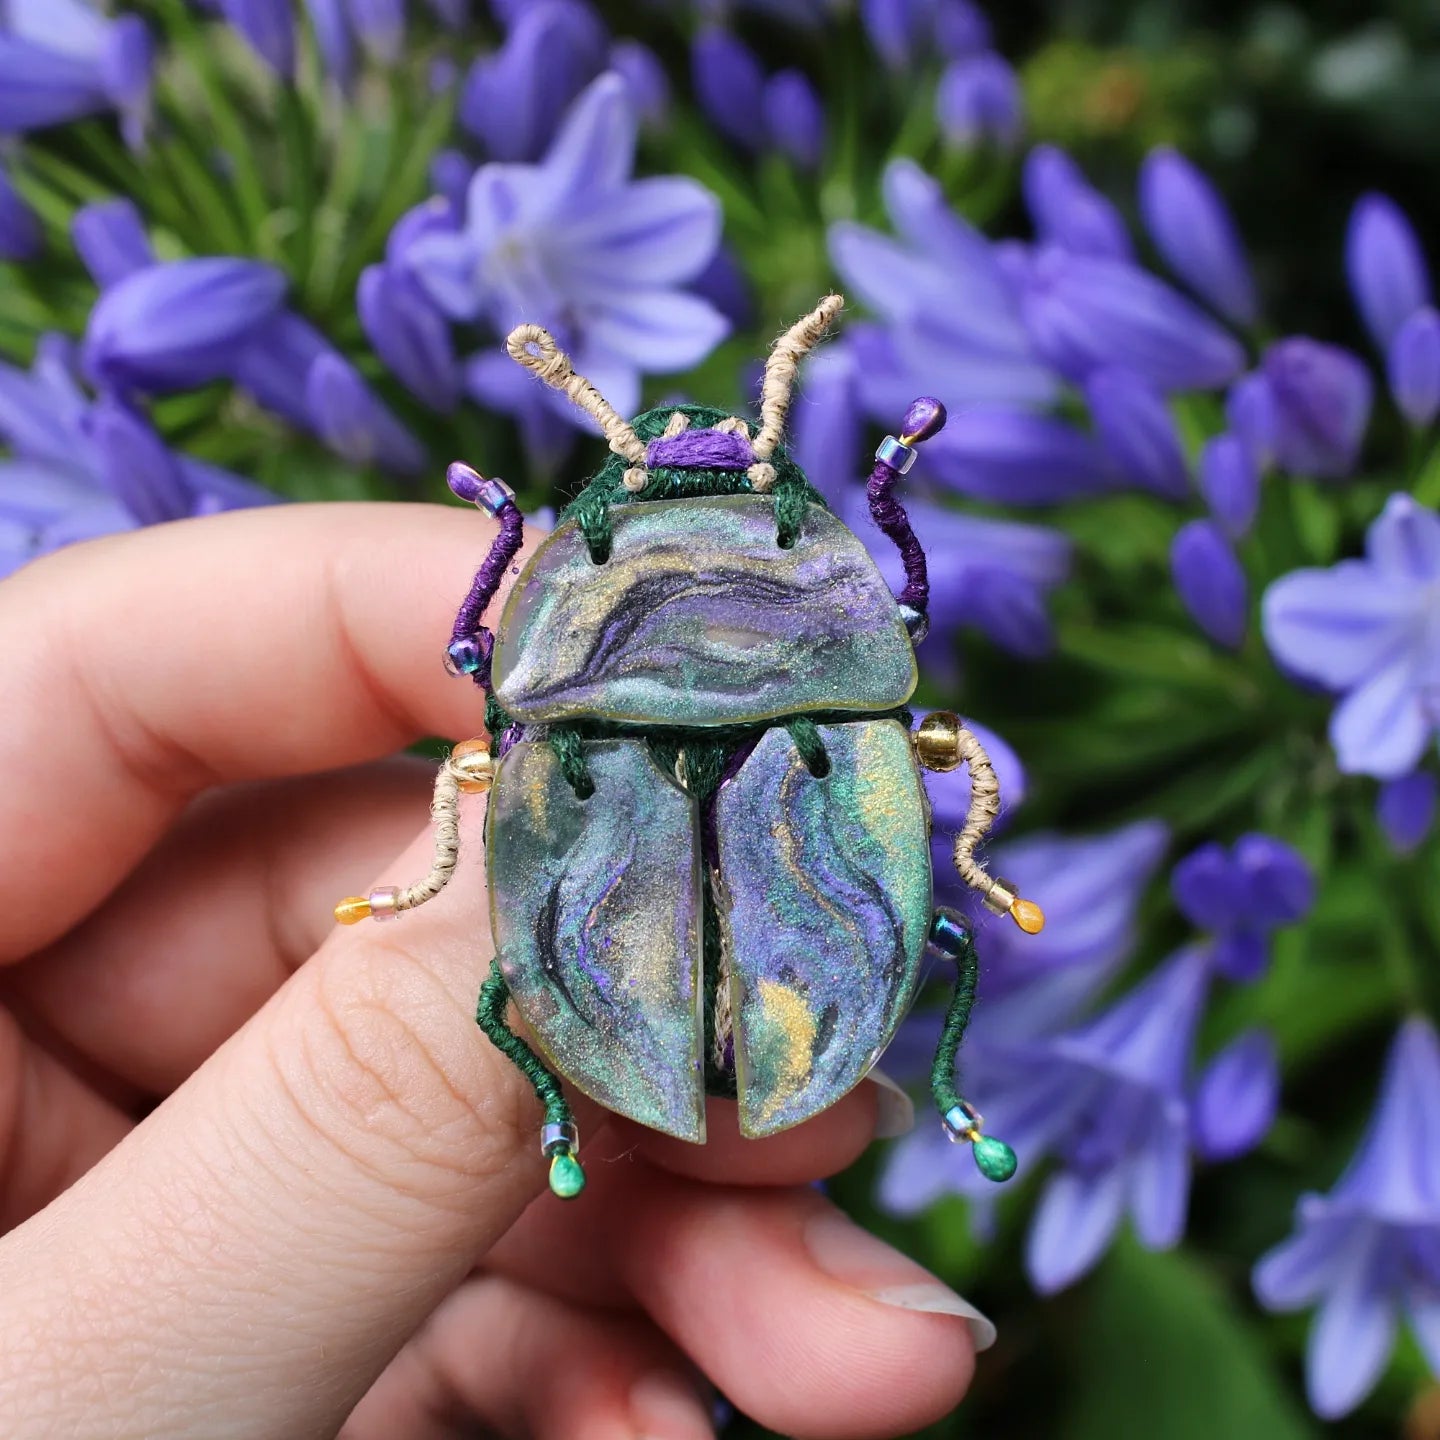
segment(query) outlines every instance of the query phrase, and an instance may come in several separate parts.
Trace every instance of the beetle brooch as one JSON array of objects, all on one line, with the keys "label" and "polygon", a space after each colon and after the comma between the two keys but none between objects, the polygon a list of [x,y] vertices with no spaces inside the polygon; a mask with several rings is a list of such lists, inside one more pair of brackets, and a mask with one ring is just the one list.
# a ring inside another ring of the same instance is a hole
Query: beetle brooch
[{"label": "beetle brooch", "polygon": [[[432,872],[411,888],[383,887],[336,907],[339,921],[394,917],[436,896],[456,869],[460,795],[489,791],[485,841],[496,960],[479,996],[478,1024],[529,1079],[546,1110],[541,1142],[554,1192],[568,1198],[584,1189],[577,1134],[560,1076],[614,1112],[687,1141],[704,1141],[706,1095],[734,1098],[742,1135],[764,1137],[813,1117],[857,1085],[881,1055],[914,998],[928,947],[957,963],[957,978],[931,1081],[950,1138],[970,1143],[982,1174],[1003,1181],[1017,1162],[955,1088],[955,1058],[975,994],[976,956],[964,921],[933,906],[929,810],[920,770],[970,769],[971,807],[954,843],[954,865],[987,906],[1033,933],[1044,923],[1038,908],[986,873],[973,854],[1000,807],[994,771],[977,739],[946,711],[929,714],[911,734],[916,647],[927,629],[927,562],[893,487],[946,417],[938,400],[920,398],[878,450],[866,490],[872,519],[901,552],[906,584],[894,597],[861,542],[829,509],[780,442],[797,366],[843,307],[833,294],[778,339],[766,363],[758,427],[707,406],[660,406],[627,423],[579,373],[546,330],[523,324],[507,337],[508,354],[596,420],[613,453],[520,572],[493,633],[479,622],[521,547],[524,521],[510,489],[460,463],[448,469],[450,489],[499,521],[500,530],[459,611],[445,659],[451,674],[471,677],[485,693],[488,736],[457,745],[439,771],[432,810],[437,841]],[[509,1028],[512,1001],[532,1041]]]}]

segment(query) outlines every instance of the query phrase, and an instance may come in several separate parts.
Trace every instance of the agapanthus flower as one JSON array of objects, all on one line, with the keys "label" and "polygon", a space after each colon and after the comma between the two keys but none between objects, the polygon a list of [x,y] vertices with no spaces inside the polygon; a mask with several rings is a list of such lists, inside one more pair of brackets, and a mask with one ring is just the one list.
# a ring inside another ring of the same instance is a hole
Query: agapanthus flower
[{"label": "agapanthus flower", "polygon": [[1261,479],[1258,465],[1250,449],[1239,436],[1226,432],[1209,439],[1202,448],[1199,464],[1200,489],[1215,519],[1230,538],[1239,539],[1248,533],[1258,511]]},{"label": "agapanthus flower", "polygon": [[620,76],[626,85],[631,103],[642,123],[656,126],[664,119],[670,104],[670,82],[664,67],[656,53],[641,42],[629,39],[619,39],[611,45],[607,67]]},{"label": "agapanthus flower", "polygon": [[1362,361],[1347,349],[1297,335],[1269,345],[1263,357],[1258,381],[1268,390],[1269,451],[1278,467],[1295,475],[1339,479],[1355,468],[1368,423],[1373,391],[1371,376]]},{"label": "agapanthus flower", "polygon": [[861,0],[860,15],[870,43],[886,65],[895,70],[902,70],[913,63],[933,45],[952,59],[975,54],[989,48],[991,36],[989,23],[978,7],[967,0]]},{"label": "agapanthus flower", "polygon": [[0,11],[0,135],[38,129],[108,111],[118,112],[126,139],[134,147],[141,143],[149,111],[152,44],[149,29],[134,15],[110,17],[92,0],[10,0]]},{"label": "agapanthus flower", "polygon": [[1249,588],[1245,573],[1224,532],[1213,520],[1194,520],[1181,527],[1171,543],[1171,574],[1178,594],[1196,623],[1213,642],[1229,649],[1239,649],[1246,635],[1249,604]]},{"label": "agapanthus flower", "polygon": [[707,118],[719,133],[749,151],[758,152],[766,147],[768,136],[764,105],[765,81],[764,69],[755,53],[737,36],[727,30],[712,28],[701,31],[691,48],[691,77],[696,100]]},{"label": "agapanthus flower", "polygon": [[1250,1151],[1269,1133],[1279,1108],[1280,1074],[1278,1052],[1273,1036],[1259,1028],[1242,1033],[1207,1064],[1195,1083],[1191,1100],[1190,1126],[1192,1147],[1201,1158],[1211,1161],[1232,1160]]},{"label": "agapanthus flower", "polygon": [[1010,65],[996,53],[988,52],[964,55],[950,62],[942,73],[936,93],[936,116],[943,134],[950,143],[964,147],[988,142],[1008,151],[1018,145],[1024,130],[1024,104],[1019,81]]},{"label": "agapanthus flower", "polygon": [[1263,601],[1264,634],[1275,659],[1289,672],[1345,696],[1331,717],[1330,736],[1341,770],[1393,779],[1413,771],[1440,724],[1440,518],[1406,494],[1395,494],[1368,531],[1365,556],[1324,569],[1299,570],[1272,583]]},{"label": "agapanthus flower", "polygon": [[296,60],[296,30],[293,0],[217,0],[217,7],[223,16],[243,37],[260,58],[281,75],[292,78]]},{"label": "agapanthus flower", "polygon": [[1387,356],[1387,374],[1391,393],[1400,411],[1413,426],[1423,429],[1429,427],[1440,412],[1440,312],[1428,305],[1415,311],[1396,331]]},{"label": "agapanthus flower", "polygon": [[1421,245],[1405,213],[1387,196],[1372,193],[1362,197],[1352,211],[1346,242],[1346,267],[1356,303],[1378,349],[1387,351],[1402,323],[1431,299],[1430,279]]},{"label": "agapanthus flower", "polygon": [[[545,322],[587,376],[623,415],[638,409],[641,374],[681,371],[703,359],[728,330],[725,320],[709,303],[681,288],[704,269],[719,243],[720,213],[716,199],[696,181],[681,177],[632,178],[637,120],[620,77],[606,74],[592,84],[574,105],[544,160],[536,165],[483,165],[471,182],[462,229],[420,236],[407,250],[407,267],[442,310],[456,320],[486,320],[500,336],[522,320]],[[574,417],[574,407],[559,403],[556,412]]]},{"label": "agapanthus flower", "polygon": [[1151,151],[1141,167],[1139,189],[1140,208],[1146,227],[1169,268],[1190,288],[1232,322],[1249,325],[1256,317],[1256,300],[1253,280],[1234,219],[1208,178],[1186,158],[1171,148],[1161,147]]},{"label": "agapanthus flower", "polygon": [[274,502],[274,495],[229,473],[168,450],[144,416],[112,397],[93,398],[80,387],[73,345],[58,335],[43,336],[30,372],[0,363],[0,438],[9,446],[10,456],[0,459],[0,576],[35,557],[74,541],[152,523],[220,510]]},{"label": "agapanthus flower", "polygon": [[552,141],[568,107],[605,66],[610,41],[603,22],[583,0],[542,0],[521,10],[498,51],[475,61],[466,79],[459,106],[459,121],[482,142],[489,158],[502,161],[536,161]]},{"label": "agapanthus flower", "polygon": [[16,190],[4,169],[0,165],[0,260],[21,263],[34,258],[41,249],[43,238],[38,219]]},{"label": "agapanthus flower", "polygon": [[803,169],[812,170],[818,167],[824,152],[826,133],[823,105],[810,80],[800,70],[788,69],[774,73],[766,82],[763,99],[763,112],[769,143]]},{"label": "agapanthus flower", "polygon": [[1440,789],[1440,782],[1432,771],[1418,770],[1408,775],[1384,782],[1379,788],[1376,805],[1377,820],[1391,848],[1397,853],[1407,854],[1418,848],[1433,828]]},{"label": "agapanthus flower", "polygon": [[1188,469],[1178,429],[1161,395],[1139,374],[1117,365],[1094,371],[1085,382],[1084,393],[1094,424],[1112,464],[1130,481],[1167,499],[1184,500],[1190,492]]},{"label": "agapanthus flower", "polygon": [[1270,937],[1276,929],[1302,921],[1314,904],[1316,881],[1309,864],[1293,847],[1267,834],[1244,834],[1230,850],[1213,841],[1192,852],[1178,864],[1170,881],[1176,902],[1191,924],[1213,936],[1211,957],[1217,971],[1232,981],[1248,982],[1258,979],[1269,965]]},{"label": "agapanthus flower", "polygon": [[1039,241],[1073,253],[1116,260],[1132,260],[1133,248],[1126,225],[1111,202],[1090,184],[1074,161],[1055,145],[1044,144],[1034,147],[1026,158],[1022,179],[1024,194]]},{"label": "agapanthus flower", "polygon": [[1318,1305],[1307,1348],[1306,1383],[1311,1404],[1321,1416],[1334,1420],[1355,1408],[1376,1384],[1391,1354],[1402,1317],[1407,1320],[1431,1372],[1440,1377],[1440,1043],[1430,1022],[1415,1016],[1402,1025],[1390,1050],[1375,1113],[1350,1165],[1329,1194],[1304,1196],[1298,1204],[1296,1233],[1262,1258],[1254,1271],[1254,1288],[1262,1304],[1271,1310],[1291,1311]]}]

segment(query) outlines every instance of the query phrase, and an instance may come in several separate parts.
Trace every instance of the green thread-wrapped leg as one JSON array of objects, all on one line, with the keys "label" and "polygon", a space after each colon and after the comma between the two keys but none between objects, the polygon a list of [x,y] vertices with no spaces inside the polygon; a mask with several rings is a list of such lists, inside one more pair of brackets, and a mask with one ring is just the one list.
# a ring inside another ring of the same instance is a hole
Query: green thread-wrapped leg
[{"label": "green thread-wrapped leg", "polygon": [[932,927],[932,945],[953,960],[957,969],[955,988],[947,1011],[931,1072],[931,1088],[934,1102],[952,1142],[969,1141],[978,1170],[988,1179],[998,1182],[1011,1178],[1018,1164],[1013,1150],[1002,1140],[982,1133],[982,1117],[959,1093],[956,1086],[957,1054],[969,1023],[978,984],[978,958],[969,929],[946,911],[939,911]]},{"label": "green thread-wrapped leg", "polygon": [[476,1011],[477,1022],[491,1042],[529,1081],[545,1110],[545,1130],[542,1134],[542,1151],[550,1160],[549,1184],[553,1192],[562,1199],[576,1198],[584,1188],[585,1175],[578,1159],[578,1134],[571,1110],[557,1078],[528,1044],[510,1028],[504,1017],[511,993],[497,961],[492,963],[490,975],[482,985]]}]

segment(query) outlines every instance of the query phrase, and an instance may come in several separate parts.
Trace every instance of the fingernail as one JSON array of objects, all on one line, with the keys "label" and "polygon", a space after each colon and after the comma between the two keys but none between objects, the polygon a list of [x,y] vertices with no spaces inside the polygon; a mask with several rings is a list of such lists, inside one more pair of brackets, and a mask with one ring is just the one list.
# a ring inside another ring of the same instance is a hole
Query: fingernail
[{"label": "fingernail", "polygon": [[916,1122],[914,1105],[909,1095],[888,1075],[877,1068],[870,1071],[867,1078],[876,1086],[877,1109],[874,1134],[877,1139],[897,1138],[913,1130]]},{"label": "fingernail", "polygon": [[714,1440],[715,1431],[709,1417],[709,1409],[693,1384],[673,1371],[657,1371],[642,1377],[632,1388],[630,1396],[631,1419],[636,1428],[638,1440]]},{"label": "fingernail", "polygon": [[996,1339],[996,1327],[981,1311],[916,1263],[851,1221],[836,1209],[828,1208],[817,1211],[804,1223],[804,1242],[818,1267],[833,1278],[860,1291],[878,1303],[905,1310],[958,1317],[967,1322],[976,1352],[988,1349]]}]

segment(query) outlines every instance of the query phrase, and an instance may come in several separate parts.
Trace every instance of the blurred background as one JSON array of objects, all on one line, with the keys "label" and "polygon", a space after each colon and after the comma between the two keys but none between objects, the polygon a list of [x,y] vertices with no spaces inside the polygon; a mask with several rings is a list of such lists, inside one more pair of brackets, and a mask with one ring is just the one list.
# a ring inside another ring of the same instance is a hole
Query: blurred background
[{"label": "blurred background", "polygon": [[[452,458],[505,478],[544,524],[603,460],[601,444],[499,349],[512,323],[546,323],[622,414],[681,397],[753,414],[760,361],[774,335],[834,285],[850,302],[838,336],[806,364],[792,413],[791,453],[892,573],[896,564],[862,504],[870,454],[917,394],[938,395],[952,416],[902,486],[935,582],[919,703],[956,709],[980,727],[1000,768],[1007,806],[989,864],[1046,907],[1050,924],[1036,941],[974,913],[983,978],[962,1087],[1021,1154],[1021,1174],[998,1192],[945,1137],[923,1091],[946,987],[940,970],[884,1066],[916,1091],[921,1125],[831,1183],[836,1200],[973,1298],[1000,1327],[967,1401],[933,1436],[1143,1440],[1440,1437],[1440,854],[1433,830],[1440,695],[1440,327],[1429,274],[1440,231],[1440,9],[1419,3],[1289,5],[832,0],[604,4],[577,0],[0,0],[0,572],[92,535],[243,505],[362,498],[452,503],[442,476]],[[958,825],[968,795],[964,774],[929,776],[940,834]],[[726,1435],[765,1433],[731,1415]]]}]

